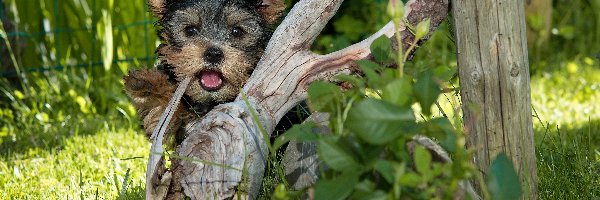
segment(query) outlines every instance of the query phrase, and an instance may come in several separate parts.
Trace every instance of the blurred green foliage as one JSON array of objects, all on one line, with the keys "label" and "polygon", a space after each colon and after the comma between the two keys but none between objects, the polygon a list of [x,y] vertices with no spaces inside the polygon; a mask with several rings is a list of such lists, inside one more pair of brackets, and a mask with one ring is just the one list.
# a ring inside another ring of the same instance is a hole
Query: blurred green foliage
[{"label": "blurred green foliage", "polygon": [[[553,0],[553,11],[550,33],[550,37],[540,45],[530,44],[530,55],[532,66],[534,71],[559,69],[560,65],[554,65],[567,60],[571,60],[575,57],[582,56],[600,59],[600,0],[578,0],[574,1],[566,0]],[[527,21],[530,27],[534,27],[539,24],[541,19],[535,19],[531,15]],[[539,32],[536,34],[543,34]]]},{"label": "blurred green foliage", "polygon": [[[19,65],[24,67],[35,68],[60,69],[71,66],[93,66],[99,61],[104,61],[107,55],[106,51],[110,50],[116,60],[123,59],[131,59],[153,57],[153,49],[157,40],[152,29],[152,19],[145,9],[145,1],[83,0],[60,0],[37,1],[37,4],[32,1],[4,0],[4,5],[7,11],[6,16],[15,25],[13,30],[9,30],[8,37],[19,42],[16,54]],[[146,64],[151,64],[153,59],[149,59]],[[113,29],[109,33],[105,33],[107,29]],[[105,49],[111,46],[114,48]]]}]

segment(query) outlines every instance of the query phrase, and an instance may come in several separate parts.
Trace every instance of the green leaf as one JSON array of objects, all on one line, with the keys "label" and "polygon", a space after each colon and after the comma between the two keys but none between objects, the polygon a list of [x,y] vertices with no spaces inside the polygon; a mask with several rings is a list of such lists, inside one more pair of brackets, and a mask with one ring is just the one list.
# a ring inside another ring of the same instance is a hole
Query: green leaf
[{"label": "green leaf", "polygon": [[315,199],[340,200],[345,199],[351,194],[358,182],[358,173],[354,172],[346,172],[332,180],[328,180],[324,179],[319,180],[315,186],[316,187],[315,192]]},{"label": "green leaf", "polygon": [[511,161],[509,159],[505,154],[500,154],[492,163],[488,172],[489,176],[487,185],[490,192],[493,200],[512,200],[521,198],[522,192],[521,185],[519,179]]},{"label": "green leaf", "polygon": [[380,145],[391,141],[405,132],[410,131],[413,127],[415,123],[415,116],[410,108],[402,108],[397,106],[380,100],[372,99],[366,99],[355,106],[350,110],[345,125],[361,139],[371,144]]},{"label": "green leaf", "polygon": [[425,135],[429,136],[434,137],[439,140],[442,147],[449,152],[455,152],[457,147],[456,142],[457,138],[456,131],[449,119],[441,117],[442,118],[435,118],[428,121],[428,133]]},{"label": "green leaf", "polygon": [[371,180],[367,179],[365,179],[356,185],[351,197],[348,199],[365,199],[372,195],[373,191],[376,189],[376,185]]},{"label": "green leaf", "polygon": [[456,76],[457,72],[457,68],[455,67],[439,66],[441,67],[438,67],[433,70],[434,76],[444,81],[449,81],[454,77]]},{"label": "green leaf", "polygon": [[433,137],[439,140],[443,140],[444,139],[449,135],[454,133],[454,128],[448,119],[443,117],[440,117],[429,120],[426,124],[426,132],[423,134],[429,137]]},{"label": "green leaf", "polygon": [[309,121],[300,125],[295,125],[290,129],[276,139],[271,150],[273,154],[282,146],[290,141],[294,140],[300,142],[311,142],[316,141],[319,137],[319,135],[314,133],[313,130],[317,125],[313,122]]},{"label": "green leaf", "polygon": [[395,178],[393,165],[392,164],[390,161],[386,160],[378,160],[376,164],[375,165],[375,170],[381,174],[388,183],[393,183]]},{"label": "green leaf", "polygon": [[432,160],[431,155],[428,150],[427,150],[421,146],[417,145],[415,147],[415,153],[414,158],[416,170],[425,177],[430,177],[431,175],[431,162]]},{"label": "green leaf", "polygon": [[390,38],[388,38],[388,37],[384,35],[374,40],[371,46],[371,52],[377,62],[383,63],[386,64],[394,62],[394,57]]},{"label": "green leaf", "polygon": [[378,64],[368,60],[359,60],[361,61],[357,61],[357,63],[367,78],[367,84],[372,88],[376,88],[379,84],[381,82],[379,74],[378,75],[377,70],[380,70],[382,67]]},{"label": "green leaf", "polygon": [[102,13],[102,18],[103,22],[100,24],[99,29],[104,30],[99,32],[104,34],[99,36],[101,37],[99,38],[104,38],[102,46],[102,53],[104,68],[107,71],[109,71],[113,62],[114,52],[114,44],[113,37],[112,20],[111,16],[107,10],[103,10]]},{"label": "green leaf", "polygon": [[399,106],[407,106],[411,103],[410,102],[412,95],[413,97],[412,84],[410,80],[405,78],[401,78],[394,81],[390,83],[384,88],[382,96],[383,96],[383,99],[389,102]]},{"label": "green leaf", "polygon": [[335,78],[335,79],[346,82],[350,83],[355,87],[363,88],[365,87],[365,83],[364,80],[358,77],[349,75],[345,75],[341,74],[343,75],[337,75]]},{"label": "green leaf", "polygon": [[354,157],[347,148],[343,148],[338,141],[331,138],[319,140],[318,147],[318,152],[321,159],[330,167],[338,171],[345,171],[353,169],[358,169],[359,165],[354,158]]},{"label": "green leaf", "polygon": [[413,89],[418,102],[420,103],[422,110],[425,115],[431,115],[431,107],[437,99],[441,92],[438,85],[435,81],[433,75],[431,71],[427,71],[421,75],[418,79]]},{"label": "green leaf", "polygon": [[309,95],[310,104],[315,111],[323,112],[335,112],[343,96],[343,95],[340,89],[337,85],[331,83],[319,82],[315,82],[309,86],[309,91],[308,89]]},{"label": "green leaf", "polygon": [[388,83],[392,82],[397,79],[398,75],[398,69],[392,68],[387,68],[383,69],[381,74],[380,77],[380,81],[384,83]]},{"label": "green leaf", "polygon": [[400,177],[399,182],[400,184],[405,186],[414,187],[418,186],[422,181],[422,179],[418,174],[412,173],[406,173]]},{"label": "green leaf", "polygon": [[351,197],[347,198],[350,199],[356,199],[377,200],[386,200],[388,195],[384,192],[380,190],[375,190],[377,189],[375,183],[368,179],[366,179],[356,185]]}]

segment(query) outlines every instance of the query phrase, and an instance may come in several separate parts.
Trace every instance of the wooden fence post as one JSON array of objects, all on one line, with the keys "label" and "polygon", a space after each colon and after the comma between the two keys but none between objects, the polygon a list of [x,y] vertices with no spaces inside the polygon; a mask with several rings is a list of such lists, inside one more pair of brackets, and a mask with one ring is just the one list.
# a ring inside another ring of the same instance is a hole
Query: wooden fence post
[{"label": "wooden fence post", "polygon": [[528,199],[537,199],[537,172],[533,134],[530,91],[530,79],[524,8],[525,0],[453,0],[452,3],[455,28],[461,90],[464,118],[464,129],[468,139],[467,145],[477,150],[474,160],[476,165],[484,175],[492,160],[501,152],[505,152],[513,162],[524,188],[525,194],[523,198]]}]

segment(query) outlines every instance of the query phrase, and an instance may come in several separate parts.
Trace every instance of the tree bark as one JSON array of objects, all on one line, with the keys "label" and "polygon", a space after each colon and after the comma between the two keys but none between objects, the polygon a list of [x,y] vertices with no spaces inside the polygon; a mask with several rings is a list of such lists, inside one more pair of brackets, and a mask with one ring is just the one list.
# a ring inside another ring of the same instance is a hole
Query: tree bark
[{"label": "tree bark", "polygon": [[[218,106],[201,119],[192,122],[184,128],[190,134],[178,148],[170,170],[165,169],[162,159],[162,136],[156,137],[151,152],[147,175],[147,199],[174,199],[186,196],[196,199],[215,199],[234,198],[252,199],[256,197],[260,188],[268,152],[266,143],[264,139],[269,137],[275,126],[288,110],[307,98],[306,90],[309,84],[317,80],[332,81],[333,77],[339,74],[347,74],[358,69],[354,61],[371,58],[370,46],[373,41],[383,35],[392,38],[395,32],[394,24],[389,23],[379,31],[367,39],[342,50],[326,55],[318,55],[310,52],[309,48],[326,24],[336,12],[343,0],[303,0],[298,2],[275,32],[261,60],[242,91],[247,94],[248,106],[240,94],[235,102]],[[405,15],[410,23],[414,25],[426,18],[431,18],[430,34],[446,18],[449,8],[449,0],[412,0],[407,3]],[[405,44],[413,43],[412,33],[403,24],[399,24],[398,29]],[[252,111],[257,113],[258,122],[253,119]],[[165,114],[162,121],[168,121]],[[186,84],[179,87],[185,88]],[[265,130],[263,135],[261,128]]]},{"label": "tree bark", "polygon": [[532,124],[530,89],[530,80],[524,9],[525,1],[513,0],[486,0],[482,1],[466,0],[453,0],[453,13],[455,24],[459,71],[464,118],[464,129],[468,137],[468,145],[477,150],[474,162],[481,172],[485,172],[494,158],[501,152],[505,152],[512,160],[524,186],[527,194],[526,199],[537,199],[537,175]]}]

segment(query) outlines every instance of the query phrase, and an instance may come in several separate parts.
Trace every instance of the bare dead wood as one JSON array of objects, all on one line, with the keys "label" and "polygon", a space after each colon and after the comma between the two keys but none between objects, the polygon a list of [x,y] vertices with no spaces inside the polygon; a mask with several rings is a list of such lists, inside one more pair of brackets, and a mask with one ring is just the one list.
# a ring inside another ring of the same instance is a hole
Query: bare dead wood
[{"label": "bare dead wood", "polygon": [[[235,102],[218,106],[201,119],[192,122],[184,128],[190,134],[179,147],[176,152],[178,158],[172,171],[165,172],[159,161],[155,166],[155,172],[148,172],[147,179],[161,180],[160,176],[170,178],[170,182],[160,187],[158,183],[147,185],[147,199],[164,199],[164,196],[156,195],[160,189],[168,188],[167,199],[180,197],[184,195],[196,199],[219,199],[230,198],[237,194],[244,199],[253,199],[258,193],[265,168],[267,146],[258,127],[262,126],[267,136],[271,134],[275,126],[288,110],[307,97],[306,90],[309,84],[317,80],[330,81],[336,75],[349,73],[356,68],[354,61],[371,58],[370,46],[373,41],[383,35],[391,38],[395,32],[394,24],[389,23],[379,31],[363,41],[347,48],[327,55],[318,55],[310,52],[309,48],[326,24],[336,12],[343,0],[303,0],[296,4],[274,34],[263,57],[243,90],[248,96],[249,107],[245,103],[240,95]],[[409,22],[415,24],[427,18],[431,18],[430,34],[439,25],[446,16],[449,8],[449,0],[411,0],[407,5],[406,15]],[[399,24],[398,29],[405,44],[412,43],[412,34],[404,24]],[[251,111],[256,111],[259,123],[253,120]],[[159,144],[163,141],[153,141]]]},{"label": "bare dead wood", "polygon": [[[301,190],[315,184],[318,179],[320,171],[319,172],[320,163],[317,152],[317,144],[314,142],[309,142],[303,143],[296,141],[290,141],[285,152],[283,160],[283,164],[285,168],[285,178],[292,189],[297,190]],[[315,113],[306,120],[309,121],[314,122],[317,126],[312,129],[312,134],[326,135],[330,134],[329,121],[329,114],[321,113]]]},{"label": "bare dead wood", "polygon": [[491,163],[499,153],[505,152],[513,162],[523,184],[528,189],[526,199],[537,199],[537,172],[533,136],[530,91],[530,80],[527,45],[524,9],[525,1],[513,0],[491,0],[487,1],[453,0],[453,13],[455,21],[459,71],[464,118],[464,129],[468,139],[467,145],[477,149],[474,162],[482,172],[488,169]]},{"label": "bare dead wood", "polygon": [[189,77],[180,83],[166,109],[163,113],[160,119],[159,126],[154,131],[151,137],[153,140],[146,173],[146,177],[153,177],[151,178],[147,178],[146,185],[156,189],[146,191],[146,196],[149,197],[155,196],[164,198],[167,194],[168,188],[167,184],[172,181],[170,172],[166,172],[168,174],[163,174],[165,171],[164,166],[164,160],[163,156],[165,152],[163,147],[164,135],[167,129],[167,122],[170,122],[178,106],[181,99],[191,80]]}]

